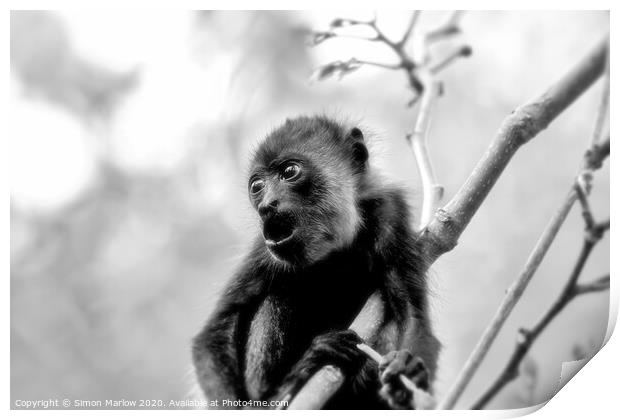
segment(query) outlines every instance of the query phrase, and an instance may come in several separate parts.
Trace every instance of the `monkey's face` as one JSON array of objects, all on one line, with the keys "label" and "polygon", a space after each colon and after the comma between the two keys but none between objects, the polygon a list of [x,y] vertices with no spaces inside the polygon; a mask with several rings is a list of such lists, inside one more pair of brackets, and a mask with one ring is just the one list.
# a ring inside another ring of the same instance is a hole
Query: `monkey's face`
[{"label": "monkey's face", "polygon": [[250,199],[260,218],[265,246],[274,259],[289,265],[299,266],[309,265],[321,260],[333,251],[348,246],[354,239],[360,226],[360,217],[357,205],[359,182],[364,173],[368,156],[361,131],[356,128],[348,131],[333,121],[317,118],[303,118],[288,120],[286,124],[272,133],[261,145],[255,156],[248,185]]},{"label": "monkey's face", "polygon": [[352,241],[359,223],[359,217],[355,202],[355,190],[351,172],[346,170],[345,166],[328,170],[319,167],[313,162],[318,160],[317,156],[306,156],[297,154],[284,156],[263,167],[256,169],[249,182],[249,190],[250,198],[260,217],[262,233],[267,249],[276,260],[292,265],[307,265],[320,260],[332,251],[346,245]]}]

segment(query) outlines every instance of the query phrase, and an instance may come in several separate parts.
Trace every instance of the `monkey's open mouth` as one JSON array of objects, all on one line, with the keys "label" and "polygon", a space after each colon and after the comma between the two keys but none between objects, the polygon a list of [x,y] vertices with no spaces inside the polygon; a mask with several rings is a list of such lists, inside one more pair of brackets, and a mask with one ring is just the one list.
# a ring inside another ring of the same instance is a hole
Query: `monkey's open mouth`
[{"label": "monkey's open mouth", "polygon": [[290,218],[274,216],[265,221],[263,228],[263,234],[266,245],[270,247],[283,245],[293,237],[295,231],[293,222]]}]

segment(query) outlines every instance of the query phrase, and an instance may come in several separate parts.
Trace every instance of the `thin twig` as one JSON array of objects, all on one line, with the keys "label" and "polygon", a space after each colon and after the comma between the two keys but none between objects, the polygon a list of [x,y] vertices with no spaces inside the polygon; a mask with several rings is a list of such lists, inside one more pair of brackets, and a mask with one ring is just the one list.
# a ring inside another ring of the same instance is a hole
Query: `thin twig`
[{"label": "thin twig", "polygon": [[[362,343],[357,345],[357,348],[378,364],[382,363],[383,359],[384,359],[382,355],[376,351],[366,344]],[[402,373],[399,377],[402,384],[412,392],[419,390],[412,381]]]},{"label": "thin twig", "polygon": [[377,62],[373,61],[363,60],[357,60],[360,64],[373,66],[378,67],[385,69],[392,70],[399,70],[401,69],[400,65],[396,64],[390,64]]},{"label": "thin twig", "polygon": [[582,208],[582,216],[587,229],[591,229],[595,223],[591,208],[589,202],[588,196],[588,192],[583,184],[578,181],[582,177],[578,177],[578,179],[574,187],[575,189]]},{"label": "thin twig", "polygon": [[575,296],[588,293],[601,291],[609,289],[610,285],[610,277],[611,276],[607,275],[595,281],[588,283],[575,285],[574,292]]},{"label": "thin twig", "polygon": [[462,57],[466,57],[470,56],[472,52],[472,48],[468,45],[464,45],[454,50],[449,54],[444,57],[439,61],[429,66],[429,69],[432,74],[436,74],[454,62],[457,58]]},{"label": "thin twig", "polygon": [[412,12],[412,13],[409,20],[408,25],[402,38],[398,43],[401,47],[404,47],[411,36],[413,32],[420,15],[421,14],[419,10],[416,10]]},{"label": "thin twig", "polygon": [[[378,364],[382,363],[383,359],[383,356],[368,345],[363,343],[357,345],[357,348]],[[412,392],[418,389],[413,382],[409,378],[402,374],[399,377],[402,384]]]},{"label": "thin twig", "polygon": [[[421,93],[421,100],[413,132],[406,136],[413,151],[422,185],[423,194],[422,207],[419,223],[419,231],[423,230],[432,219],[434,213],[442,199],[444,190],[437,180],[428,149],[428,129],[430,125],[431,108],[435,100],[441,93],[441,84],[433,75],[446,67],[457,58],[471,54],[471,47],[461,47],[453,54],[440,61],[435,67],[423,66],[411,70],[409,74],[415,74],[415,77],[421,88],[416,90]],[[424,40],[418,44],[418,48],[423,48],[423,54],[424,63],[428,64],[428,50],[429,38],[445,36],[455,28],[458,32],[458,23],[462,13],[454,12],[445,24],[420,36]]]},{"label": "thin twig", "polygon": [[[432,409],[435,404],[434,398],[426,391],[417,387],[405,374],[400,374],[399,379],[405,388],[407,388],[411,393],[412,397],[412,401],[414,401],[417,409]],[[357,345],[357,348],[366,354],[370,358],[379,364],[383,361],[384,357],[366,344],[362,343]]]},{"label": "thin twig", "polygon": [[[452,387],[439,405],[437,409],[452,409],[479,367],[508,316],[521,297],[525,289],[542,261],[574,203],[578,200],[577,188],[573,184],[567,196],[543,232],[528,259],[523,270],[517,279],[509,288],[504,299],[489,325],[480,339]],[[585,242],[593,246],[609,224],[595,225],[592,229],[588,230]],[[588,161],[589,152],[584,158],[584,170],[591,170],[595,167],[600,167],[601,162]],[[512,366],[510,371],[505,378],[500,378],[500,384],[507,380],[512,380]],[[603,161],[608,155],[599,154],[599,156]],[[586,250],[587,254],[583,257],[587,259],[591,248]],[[588,235],[593,237],[588,240]]]},{"label": "thin twig", "polygon": [[456,34],[460,32],[459,22],[465,11],[454,11],[449,17],[446,22],[434,29],[426,33],[425,39],[427,43],[438,42],[436,41],[442,40]]},{"label": "thin twig", "polygon": [[373,42],[377,42],[381,40],[375,36],[374,37],[370,37],[352,34],[338,34],[337,36],[340,38],[346,38],[359,40],[364,41]]},{"label": "thin twig", "polygon": [[425,73],[419,77],[424,86],[422,98],[413,132],[406,136],[413,151],[422,185],[423,196],[422,209],[419,224],[419,230],[423,229],[431,220],[436,209],[443,196],[443,188],[437,181],[428,150],[427,141],[427,135],[430,122],[431,108],[436,97],[439,96],[440,84],[429,73]]},{"label": "thin twig", "polygon": [[457,378],[448,392],[437,408],[442,409],[452,409],[479,367],[510,313],[521,297],[526,287],[542,261],[576,199],[575,188],[571,188],[569,193],[560,207],[552,218],[539,238],[520,275],[507,291],[505,297],[489,325],[488,325]]},{"label": "thin twig", "polygon": [[485,407],[491,399],[495,397],[505,386],[518,377],[520,364],[528,352],[534,342],[555,317],[578,295],[589,292],[605,290],[608,286],[601,282],[595,282],[584,285],[577,285],[575,284],[591,251],[594,246],[592,242],[585,240],[581,251],[577,261],[569,279],[563,291],[558,298],[547,312],[531,330],[520,329],[519,334],[519,339],[511,357],[502,372],[490,387],[479,399],[473,406],[472,409],[481,409]]},{"label": "thin twig", "polygon": [[[341,77],[357,69],[364,64],[391,70],[403,70],[406,74],[409,85],[415,96],[407,105],[412,106],[418,99],[422,98],[417,114],[413,130],[406,138],[413,151],[422,185],[423,199],[419,221],[419,227],[421,231],[430,221],[443,196],[443,188],[437,180],[428,149],[427,135],[430,122],[430,111],[435,98],[441,95],[442,85],[434,76],[455,61],[459,57],[471,56],[471,49],[468,45],[461,46],[431,65],[428,61],[428,51],[430,44],[459,32],[458,25],[463,15],[463,11],[456,11],[450,14],[446,22],[422,34],[414,35],[416,25],[420,15],[420,11],[413,11],[401,41],[395,42],[388,38],[378,25],[376,17],[368,21],[338,18],[330,24],[332,31],[318,33],[321,40],[337,37],[345,37],[350,35],[337,33],[335,29],[354,25],[367,27],[374,32],[374,37],[361,37],[361,39],[382,42],[399,58],[398,64],[392,64],[361,60],[354,58],[344,62],[338,61],[323,66],[317,74],[319,80],[336,74]],[[422,63],[417,63],[406,51],[406,43],[412,37],[418,41],[413,51],[420,49],[423,57]],[[351,36],[360,39],[356,34]]]},{"label": "thin twig", "polygon": [[598,225],[593,223],[591,227],[586,229],[586,233],[579,256],[576,261],[570,276],[559,296],[546,313],[532,329],[528,330],[523,328],[519,330],[519,338],[515,348],[508,362],[498,377],[489,388],[478,400],[471,409],[482,409],[508,384],[519,376],[519,366],[535,341],[556,316],[576,297],[582,294],[597,291],[601,291],[609,288],[609,276],[590,283],[579,285],[577,283],[584,266],[593,249],[609,226],[604,223]]}]

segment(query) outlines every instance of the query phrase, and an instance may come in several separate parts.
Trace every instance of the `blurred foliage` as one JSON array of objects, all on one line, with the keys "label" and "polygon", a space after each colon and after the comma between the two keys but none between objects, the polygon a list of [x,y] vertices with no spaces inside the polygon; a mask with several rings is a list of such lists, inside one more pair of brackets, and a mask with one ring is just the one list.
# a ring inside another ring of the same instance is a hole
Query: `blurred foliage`
[{"label": "blurred foliage", "polygon": [[[73,20],[51,12],[12,12],[11,17],[11,72],[13,108],[64,109],[81,128],[92,155],[92,173],[66,201],[45,206],[18,193],[23,179],[13,177],[11,211],[11,399],[78,398],[183,398],[193,386],[188,343],[208,314],[255,228],[245,193],[245,165],[254,143],[287,115],[322,112],[363,118],[365,130],[373,135],[374,163],[412,189],[415,203],[418,178],[403,135],[411,126],[411,111],[404,107],[407,96],[405,81],[388,72],[362,69],[341,82],[331,81],[310,86],[306,80],[316,67],[372,47],[330,40],[309,51],[305,37],[309,27],[324,27],[339,16],[278,12],[201,12],[179,16],[170,13],[158,19],[171,22],[164,35],[157,19],[139,14],[132,18],[111,12],[92,17],[119,31],[129,46],[134,36],[144,36],[149,57],[123,70],[88,55]],[[434,321],[444,344],[438,389],[441,393],[458,372],[547,219],[568,186],[592,126],[598,92],[590,92],[516,158],[470,226],[457,250],[441,260],[432,274]],[[449,196],[465,178],[503,118],[514,107],[548,85],[582,55],[609,26],[606,13],[471,13],[465,17],[463,30],[476,54],[445,75],[446,94],[437,106],[430,142],[439,177]],[[490,407],[516,407],[541,401],[556,384],[560,361],[576,356],[571,343],[584,341],[599,345],[606,329],[608,296],[602,293],[577,302],[553,324],[532,351],[523,376],[497,398]],[[508,356],[516,329],[533,323],[560,288],[575,256],[582,229],[578,213],[569,222],[463,400],[464,407],[481,392]],[[604,217],[608,211],[609,182],[607,168],[596,179],[592,207]],[[40,175],[39,189],[50,188],[56,171],[77,164],[74,154],[59,155]],[[587,276],[608,272],[609,254],[607,240],[586,271]],[[161,148],[166,158],[168,148],[180,151],[170,165],[150,165],[150,152]],[[37,140],[62,145],[64,132],[50,131]],[[105,53],[123,50],[111,31]],[[16,165],[27,166],[38,152],[31,149]],[[17,149],[25,139],[17,136],[11,140]],[[137,164],[135,156],[144,158],[149,165]],[[24,126],[15,126],[14,132],[25,133]],[[121,31],[124,18],[131,30]]]},{"label": "blurred foliage", "polygon": [[94,115],[108,113],[115,105],[116,101],[135,84],[137,73],[117,73],[83,59],[76,54],[72,47],[71,40],[61,20],[51,12],[12,12],[10,30],[10,55],[12,70],[17,72],[31,95],[41,96],[54,103],[66,107],[83,118]]}]

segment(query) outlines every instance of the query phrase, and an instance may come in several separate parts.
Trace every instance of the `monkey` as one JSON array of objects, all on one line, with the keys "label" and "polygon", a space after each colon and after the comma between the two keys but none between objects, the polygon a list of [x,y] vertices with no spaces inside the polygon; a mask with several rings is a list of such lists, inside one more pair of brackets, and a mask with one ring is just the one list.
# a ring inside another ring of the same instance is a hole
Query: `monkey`
[{"label": "monkey", "polygon": [[[411,214],[404,190],[385,181],[370,164],[367,142],[361,129],[321,115],[290,118],[261,141],[253,156],[248,179],[248,196],[262,227],[249,251],[235,273],[205,326],[192,340],[192,358],[200,387],[208,400],[275,400],[288,393],[295,394],[311,376],[325,365],[337,366],[346,376],[345,382],[323,409],[369,409],[416,408],[411,392],[402,386],[398,375],[405,374],[421,389],[431,393],[440,345],[431,328],[426,277],[427,268],[417,234],[411,226]],[[349,327],[370,295],[379,292],[385,308],[379,332],[366,342],[386,357],[379,366],[356,347],[362,340]]]}]

